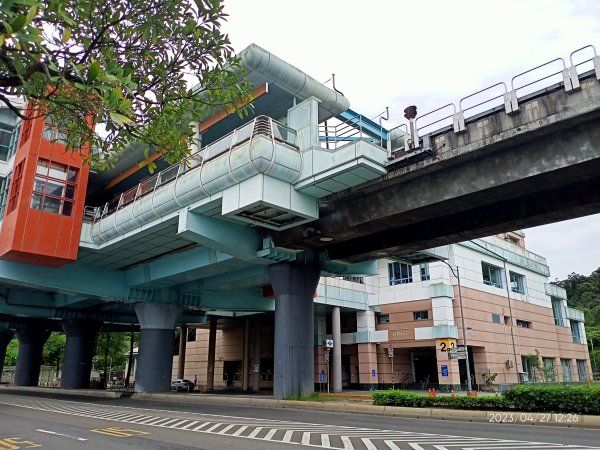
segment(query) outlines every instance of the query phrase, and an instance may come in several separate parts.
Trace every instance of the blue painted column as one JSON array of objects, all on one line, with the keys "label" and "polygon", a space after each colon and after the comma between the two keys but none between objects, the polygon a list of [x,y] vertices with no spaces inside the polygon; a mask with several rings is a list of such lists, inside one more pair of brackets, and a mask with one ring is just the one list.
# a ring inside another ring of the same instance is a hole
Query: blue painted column
[{"label": "blue painted column", "polygon": [[85,389],[89,388],[90,375],[94,350],[95,338],[101,326],[101,322],[89,320],[62,320],[62,326],[66,336],[66,343],[61,381],[61,389]]},{"label": "blue painted column", "polygon": [[3,373],[4,362],[6,354],[6,350],[8,345],[14,336],[14,331],[10,330],[1,330],[0,333],[0,381]]},{"label": "blue painted column", "polygon": [[40,368],[42,360],[42,355],[43,347],[51,332],[41,325],[39,328],[29,328],[17,331],[16,334],[19,341],[19,350],[15,373],[14,384],[17,386],[37,386],[39,381]]},{"label": "blue painted column", "polygon": [[320,272],[319,266],[305,266],[289,263],[279,263],[269,266],[268,271],[270,280],[276,298],[275,321],[274,366],[274,398],[279,399],[301,396],[311,396],[314,392],[314,309],[313,296],[319,280]]},{"label": "blue painted column", "polygon": [[138,303],[135,308],[140,325],[140,339],[136,369],[135,392],[160,392],[169,391],[172,376],[173,354],[173,342],[176,323],[181,313],[181,307],[173,304],[145,303]]}]

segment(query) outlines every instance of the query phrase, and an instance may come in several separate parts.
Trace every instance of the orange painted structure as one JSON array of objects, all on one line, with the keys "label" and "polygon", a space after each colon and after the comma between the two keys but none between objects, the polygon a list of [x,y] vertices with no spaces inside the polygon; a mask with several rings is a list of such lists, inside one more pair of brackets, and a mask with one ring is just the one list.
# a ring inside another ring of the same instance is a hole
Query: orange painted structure
[{"label": "orange painted structure", "polygon": [[60,131],[47,122],[44,117],[37,117],[25,122],[21,129],[18,147],[16,151],[13,175],[9,191],[6,212],[0,234],[0,258],[27,263],[57,267],[76,260],[79,245],[89,168],[83,161],[82,154],[65,150],[65,146],[60,140]]}]

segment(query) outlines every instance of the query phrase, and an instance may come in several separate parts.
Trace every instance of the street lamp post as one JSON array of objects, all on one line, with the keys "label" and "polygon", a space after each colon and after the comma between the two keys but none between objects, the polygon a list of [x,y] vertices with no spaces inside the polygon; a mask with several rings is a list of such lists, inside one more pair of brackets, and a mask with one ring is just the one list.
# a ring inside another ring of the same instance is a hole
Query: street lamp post
[{"label": "street lamp post", "polygon": [[457,278],[459,298],[459,304],[461,315],[461,323],[463,335],[463,341],[466,352],[466,356],[465,363],[466,361],[467,383],[467,390],[470,391],[472,390],[472,385],[470,369],[470,359],[468,349],[466,330],[464,317],[464,313],[462,297],[460,275],[458,266],[456,266],[456,273],[450,264],[445,261],[440,261],[448,266],[453,275]]}]

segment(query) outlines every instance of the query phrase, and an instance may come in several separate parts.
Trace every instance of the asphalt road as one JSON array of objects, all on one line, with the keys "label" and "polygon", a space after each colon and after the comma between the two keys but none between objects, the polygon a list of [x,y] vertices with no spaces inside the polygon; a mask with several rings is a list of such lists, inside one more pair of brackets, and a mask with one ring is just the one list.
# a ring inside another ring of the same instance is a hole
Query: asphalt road
[{"label": "asphalt road", "polygon": [[69,449],[122,449],[126,448],[167,449],[197,448],[203,449],[286,449],[300,446],[352,450],[389,450],[528,449],[532,450],[600,448],[600,430],[593,429],[532,425],[519,425],[492,423],[477,423],[454,421],[450,410],[447,420],[431,420],[273,408],[260,408],[202,405],[200,395],[198,404],[179,404],[127,399],[108,399],[88,398],[65,401],[48,396],[30,396],[0,393],[0,450],[28,448]]}]

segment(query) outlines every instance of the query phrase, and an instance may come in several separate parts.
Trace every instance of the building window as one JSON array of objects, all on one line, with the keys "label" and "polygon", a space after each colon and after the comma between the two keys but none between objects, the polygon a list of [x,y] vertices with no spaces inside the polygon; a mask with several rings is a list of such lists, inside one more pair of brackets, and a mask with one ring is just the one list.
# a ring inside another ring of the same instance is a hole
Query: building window
[{"label": "building window", "polygon": [[430,279],[429,264],[427,263],[423,263],[425,264],[420,264],[419,268],[420,268],[421,281],[431,280]]},{"label": "building window", "polygon": [[417,312],[413,312],[413,319],[416,320],[429,320],[428,311],[415,311]]},{"label": "building window", "polygon": [[501,322],[501,318],[500,314],[492,313],[492,322],[495,323],[500,324]]},{"label": "building window", "polygon": [[413,281],[412,274],[412,266],[404,263],[396,262],[392,262],[394,263],[389,263],[388,267],[389,275],[389,279],[390,285],[394,285],[401,284],[410,283]]},{"label": "building window", "polygon": [[584,343],[583,340],[581,330],[581,323],[577,321],[571,320],[570,323],[571,330],[572,334],[572,338],[574,343],[580,344]]},{"label": "building window", "polygon": [[512,292],[523,294],[525,294],[525,278],[523,275],[510,271],[509,271],[511,287]]},{"label": "building window", "polygon": [[30,207],[48,212],[70,216],[72,212],[78,172],[76,168],[61,165],[44,159],[39,159],[37,166],[33,192]]},{"label": "building window", "polygon": [[565,308],[563,305],[563,299],[553,298],[551,300],[554,319],[555,325],[562,326],[566,326],[566,319]]},{"label": "building window", "polygon": [[502,279],[502,269],[484,262],[482,262],[482,266],[483,280],[484,284],[497,287],[498,288],[503,288]]},{"label": "building window", "polygon": [[377,314],[375,317],[376,321],[376,325],[377,324],[389,323],[390,321],[389,315],[387,314]]},{"label": "building window", "polygon": [[345,276],[344,275],[343,280],[361,284],[364,284],[364,277],[360,276]]},{"label": "building window", "polygon": [[18,133],[20,127],[17,125],[12,125],[4,123],[0,123],[0,161],[8,161],[14,154],[16,150],[16,145]]},{"label": "building window", "polygon": [[187,333],[187,342],[192,342],[196,341],[196,328],[188,328]]},{"label": "building window", "polygon": [[543,365],[544,369],[544,373],[545,381],[548,382],[554,382],[555,380],[554,363],[554,358],[542,358]]},{"label": "building window", "polygon": [[531,322],[517,319],[516,322],[517,327],[527,328],[531,328]]},{"label": "building window", "polygon": [[586,381],[587,377],[585,369],[585,360],[578,360],[576,361],[577,365],[577,369],[578,373],[579,381]]},{"label": "building window", "polygon": [[12,188],[10,196],[8,200],[6,211],[7,214],[11,212],[16,209],[20,192],[20,187],[23,173],[23,169],[24,161],[22,161],[16,165],[13,172],[12,183]]},{"label": "building window", "polygon": [[571,372],[570,359],[561,359],[561,365],[562,369],[563,379],[564,382],[568,382],[572,381],[572,376]]},{"label": "building window", "polygon": [[6,206],[8,194],[10,183],[10,173],[6,178],[0,177],[0,220],[3,218],[4,212]]},{"label": "building window", "polygon": [[45,139],[53,142],[57,142],[63,144],[67,142],[66,132],[62,130],[55,126],[50,118],[46,117],[44,124],[43,137]]}]

